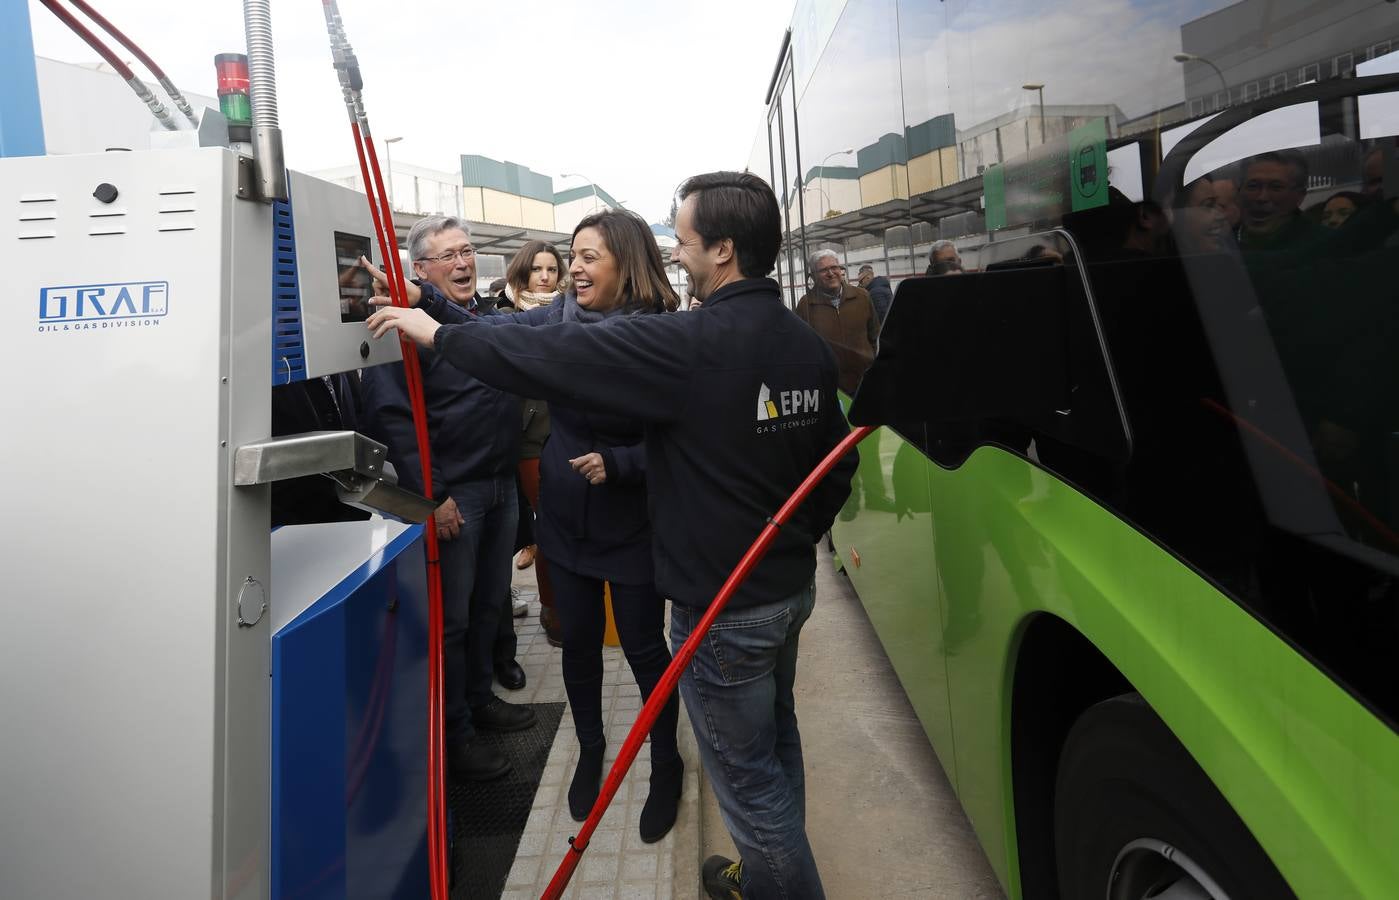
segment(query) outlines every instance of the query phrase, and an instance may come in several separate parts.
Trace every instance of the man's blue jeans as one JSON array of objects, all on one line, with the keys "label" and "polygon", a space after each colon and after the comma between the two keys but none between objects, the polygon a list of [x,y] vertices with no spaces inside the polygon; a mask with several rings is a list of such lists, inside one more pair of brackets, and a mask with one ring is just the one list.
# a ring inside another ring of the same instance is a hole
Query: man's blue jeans
[{"label": "man's blue jeans", "polygon": [[[703,764],[719,803],[724,821],[743,859],[742,892],[746,900],[770,898],[817,900],[825,896],[806,832],[803,761],[793,697],[800,632],[814,605],[814,584],[795,594],[777,602],[725,611],[716,620],[680,679],[680,692],[695,731]],[[671,646],[678,651],[704,612],[675,604],[672,609]]]},{"label": "man's blue jeans", "polygon": [[443,671],[444,733],[448,743],[474,738],[470,709],[486,704],[492,699],[493,651],[501,615],[508,615],[510,570],[518,511],[513,473],[452,486],[450,492],[464,521],[456,538],[439,543],[443,594]]}]

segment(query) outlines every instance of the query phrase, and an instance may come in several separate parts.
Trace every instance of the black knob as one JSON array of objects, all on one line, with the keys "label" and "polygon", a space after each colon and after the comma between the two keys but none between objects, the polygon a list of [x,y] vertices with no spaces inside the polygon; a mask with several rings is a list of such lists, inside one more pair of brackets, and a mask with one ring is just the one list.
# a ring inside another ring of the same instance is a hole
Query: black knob
[{"label": "black knob", "polygon": [[367,341],[361,343],[359,350],[359,353],[362,359],[368,359],[370,354],[370,348]]},{"label": "black knob", "polygon": [[120,193],[114,185],[105,182],[98,185],[92,194],[100,203],[109,204],[115,201]]}]

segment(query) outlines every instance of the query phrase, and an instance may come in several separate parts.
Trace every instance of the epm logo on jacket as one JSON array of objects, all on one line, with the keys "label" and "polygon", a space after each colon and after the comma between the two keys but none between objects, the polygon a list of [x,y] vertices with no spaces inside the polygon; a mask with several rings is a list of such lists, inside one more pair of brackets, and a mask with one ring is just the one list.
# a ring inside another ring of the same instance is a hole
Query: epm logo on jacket
[{"label": "epm logo on jacket", "polygon": [[820,410],[820,389],[804,389],[782,390],[775,393],[763,382],[759,387],[756,412],[757,434],[774,433],[780,430],[809,426],[817,423]]}]

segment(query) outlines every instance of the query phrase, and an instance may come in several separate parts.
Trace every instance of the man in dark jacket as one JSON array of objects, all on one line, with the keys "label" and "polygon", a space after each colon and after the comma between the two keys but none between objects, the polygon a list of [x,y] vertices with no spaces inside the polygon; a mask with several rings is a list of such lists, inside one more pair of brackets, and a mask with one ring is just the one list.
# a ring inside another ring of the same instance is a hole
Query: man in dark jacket
[{"label": "man in dark jacket", "polygon": [[808,270],[816,286],[798,301],[796,315],[807,323],[830,345],[838,364],[840,389],[849,395],[853,394],[865,371],[873,361],[879,327],[879,322],[869,295],[862,289],[846,282],[844,267],[833,250],[824,249],[813,252],[808,262]]},{"label": "man in dark jacket", "polygon": [[[477,730],[514,731],[533,726],[536,717],[528,708],[509,704],[492,694],[493,648],[508,602],[517,512],[515,473],[520,430],[518,398],[483,383],[429,350],[420,353],[431,456],[433,498],[440,503],[433,520],[439,537],[443,596],[444,713],[447,760],[454,778],[481,781],[506,774],[510,764],[497,750],[475,739]],[[453,217],[435,216],[420,220],[410,231],[408,245],[416,274],[473,316],[494,314],[494,308],[475,294],[475,253],[466,223]],[[364,398],[369,434],[385,444],[403,487],[422,492],[421,464],[402,364],[369,368],[364,373]]]},{"label": "man in dark jacket", "polygon": [[857,284],[869,294],[876,313],[878,323],[882,326],[893,300],[893,291],[888,278],[884,276],[875,274],[872,266],[867,264],[860,267],[857,280]]},{"label": "man in dark jacket", "polygon": [[[657,586],[672,600],[671,640],[677,648],[687,639],[725,579],[770,516],[849,429],[836,399],[837,364],[826,344],[783,305],[777,283],[764,277],[773,267],[780,243],[779,207],[768,185],[749,173],[696,175],[681,187],[673,260],[686,270],[702,309],[682,315],[633,316],[599,326],[439,325],[421,310],[383,309],[370,318],[370,327],[381,336],[395,328],[467,370],[507,390],[643,421]],[[682,677],[680,690],[699,740],[702,761],[742,857],[740,864],[712,856],[702,872],[707,890],[741,892],[745,898],[824,896],[805,826],[804,775],[793,697],[799,632],[813,608],[814,543],[827,530],[848,494],[856,459],[848,454],[802,505],[734,596]]]}]

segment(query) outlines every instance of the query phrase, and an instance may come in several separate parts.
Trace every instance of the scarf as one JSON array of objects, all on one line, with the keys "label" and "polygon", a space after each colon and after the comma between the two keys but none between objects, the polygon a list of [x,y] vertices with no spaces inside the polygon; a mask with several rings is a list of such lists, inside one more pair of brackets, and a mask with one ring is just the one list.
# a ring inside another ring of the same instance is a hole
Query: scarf
[{"label": "scarf", "polygon": [[[604,312],[584,308],[579,305],[575,294],[571,292],[563,296],[562,317],[563,322],[578,322],[584,324],[593,324],[615,316],[631,314],[622,306],[618,306]],[[638,309],[632,313],[640,313],[644,310]]]},{"label": "scarf", "polygon": [[552,304],[558,295],[554,293],[539,293],[528,291],[521,291],[514,298],[518,309],[523,311]]}]

